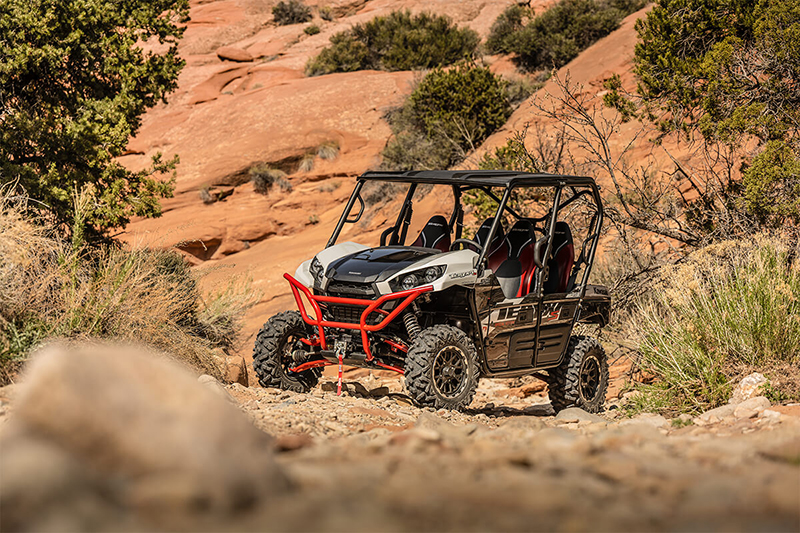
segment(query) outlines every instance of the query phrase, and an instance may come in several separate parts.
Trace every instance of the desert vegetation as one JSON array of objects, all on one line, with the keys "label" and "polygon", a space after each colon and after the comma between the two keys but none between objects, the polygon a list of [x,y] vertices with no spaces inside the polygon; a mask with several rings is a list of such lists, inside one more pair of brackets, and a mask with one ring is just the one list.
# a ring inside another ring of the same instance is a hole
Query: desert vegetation
[{"label": "desert vegetation", "polygon": [[260,194],[268,194],[276,184],[282,191],[290,191],[294,188],[291,183],[287,178],[287,173],[281,170],[272,168],[264,164],[251,167],[248,172],[255,191]]},{"label": "desert vegetation", "polygon": [[426,69],[452,64],[467,57],[472,57],[478,47],[479,37],[473,30],[459,28],[447,17],[424,12],[413,16],[409,11],[395,11],[386,16],[378,16],[363,24],[357,24],[349,30],[333,35],[330,40],[331,44],[307,64],[306,73],[311,76],[369,69],[392,71]]},{"label": "desert vegetation", "polygon": [[651,297],[641,299],[632,316],[640,328],[641,370],[654,379],[638,387],[639,394],[634,396],[634,408],[651,412],[677,410],[697,413],[728,402],[733,384],[754,371],[764,373],[771,382],[765,393],[774,401],[800,398],[800,354],[797,349],[800,344],[800,264],[797,260],[798,244],[796,239],[760,234],[751,239],[724,241],[710,245],[690,254],[680,263],[663,267],[655,274],[648,291]]},{"label": "desert vegetation", "polygon": [[279,25],[287,25],[304,23],[310,21],[312,17],[311,9],[300,0],[290,0],[284,1],[282,0],[273,7],[272,12],[275,23]]},{"label": "desert vegetation", "polygon": [[383,152],[383,167],[398,170],[447,168],[463,159],[494,131],[505,123],[512,110],[507,93],[507,82],[484,67],[471,63],[463,63],[448,70],[434,69],[421,80],[403,106],[393,111],[387,118],[392,128],[393,137]]},{"label": "desert vegetation", "polygon": [[562,67],[595,42],[618,28],[623,18],[645,6],[646,0],[561,0],[537,15],[533,8],[517,4],[508,7],[493,24],[485,46],[490,53],[513,54],[515,63],[521,68],[528,71],[539,71]]},{"label": "desert vegetation", "polygon": [[[769,378],[768,393],[775,399],[798,399],[797,265],[800,150],[798,143],[800,59],[795,47],[800,26],[800,3],[721,1],[708,10],[708,2],[662,0],[637,25],[639,40],[635,54],[636,91],[624,91],[619,77],[608,78],[602,103],[566,76],[554,78],[556,89],[532,102],[537,115],[556,128],[523,131],[478,162],[480,167],[595,174],[613,184],[607,196],[607,213],[618,239],[604,253],[595,275],[614,287],[616,314],[605,339],[632,357],[639,382],[634,384],[632,411],[697,412],[726,403],[734,382],[756,369]],[[630,160],[627,146],[616,142],[621,125],[635,119],[641,126],[635,142],[655,141],[673,164],[666,169],[650,159]],[[475,192],[465,198],[480,212],[487,209],[485,197]],[[681,146],[690,155],[678,157],[665,141]],[[513,22],[514,7],[503,18],[504,28]],[[619,112],[610,117],[602,106],[613,107]]]},{"label": "desert vegetation", "polygon": [[[77,194],[90,195],[95,208],[85,216],[83,229],[89,238],[106,235],[110,229],[122,227],[134,216],[155,217],[161,213],[159,199],[172,195],[173,185],[169,176],[178,158],[165,159],[157,154],[149,167],[135,173],[116,161],[141,126],[141,116],[175,89],[184,61],[178,56],[177,43],[184,31],[183,21],[189,16],[188,0],[163,0],[108,3],[92,0],[78,4],[64,1],[30,3],[18,0],[4,1],[0,24],[0,144],[0,177],[4,184],[13,184],[13,192],[30,198],[27,208],[34,214],[62,225],[66,231],[74,226],[74,199]],[[139,43],[149,41],[159,44],[160,53],[144,52]]]},{"label": "desert vegetation", "polygon": [[0,382],[7,384],[34,349],[51,339],[92,341],[100,339],[135,342],[165,353],[202,372],[224,378],[225,354],[234,347],[244,313],[255,301],[247,284],[238,279],[214,294],[202,297],[198,287],[198,278],[178,252],[166,249],[146,249],[130,250],[118,245],[87,246],[82,230],[83,218],[90,208],[90,196],[84,195],[77,198],[74,230],[70,241],[64,241],[57,227],[28,218],[22,199],[4,194],[0,201]]}]

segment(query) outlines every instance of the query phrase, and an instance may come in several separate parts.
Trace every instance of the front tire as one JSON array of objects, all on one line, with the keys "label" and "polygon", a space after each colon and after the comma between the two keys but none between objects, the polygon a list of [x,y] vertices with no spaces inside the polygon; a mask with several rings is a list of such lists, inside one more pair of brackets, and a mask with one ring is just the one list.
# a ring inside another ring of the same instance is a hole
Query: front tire
[{"label": "front tire", "polygon": [[479,371],[477,351],[473,343],[463,331],[454,327],[445,325],[437,325],[421,331],[408,351],[405,370],[405,386],[410,396],[421,405],[449,409],[462,409],[468,407],[474,396],[479,377]]},{"label": "front tire", "polygon": [[298,392],[307,392],[317,384],[321,375],[321,369],[311,369],[297,373],[288,372],[288,369],[298,364],[293,357],[294,350],[301,350],[305,348],[299,339],[307,337],[306,325],[298,311],[291,311],[278,314],[270,318],[257,335],[254,348],[253,359],[253,366],[262,387],[271,387]]},{"label": "front tire", "polygon": [[609,379],[609,370],[605,352],[599,341],[593,337],[583,336],[572,336],[564,360],[559,367],[549,370],[548,388],[552,407],[556,413],[569,407],[578,407],[590,413],[597,413],[601,411],[605,402]]}]

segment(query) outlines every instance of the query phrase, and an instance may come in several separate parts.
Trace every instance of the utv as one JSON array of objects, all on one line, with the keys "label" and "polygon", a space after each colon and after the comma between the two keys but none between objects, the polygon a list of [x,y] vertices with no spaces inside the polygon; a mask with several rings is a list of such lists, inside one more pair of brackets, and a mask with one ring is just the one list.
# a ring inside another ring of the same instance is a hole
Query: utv
[{"label": "utv", "polygon": [[[326,247],[313,258],[301,264],[294,276],[284,274],[300,310],[280,313],[269,319],[256,338],[253,365],[262,386],[305,392],[317,384],[324,366],[339,364],[339,391],[342,365],[391,370],[403,374],[408,394],[421,405],[452,409],[465,408],[471,403],[479,377],[514,377],[532,374],[548,382],[551,402],[555,412],[574,405],[595,413],[602,409],[610,376],[603,346],[593,337],[572,335],[575,323],[607,324],[611,300],[606,287],[587,284],[603,222],[603,210],[598,188],[593,178],[505,171],[417,171],[413,172],[368,172],[360,176]],[[336,243],[345,225],[360,221],[365,209],[361,188],[378,186],[375,182],[392,182],[394,189],[408,187],[395,223],[380,234],[380,246],[372,248],[353,242]],[[409,246],[406,242],[416,195],[433,187],[444,188],[453,212],[432,217]],[[484,199],[497,207],[494,215],[481,223],[472,238],[464,238],[462,194],[473,189],[484,192]],[[580,212],[584,236],[574,243],[570,222]],[[532,197],[538,204],[541,216],[522,216]],[[514,222],[507,230],[504,222]]]}]

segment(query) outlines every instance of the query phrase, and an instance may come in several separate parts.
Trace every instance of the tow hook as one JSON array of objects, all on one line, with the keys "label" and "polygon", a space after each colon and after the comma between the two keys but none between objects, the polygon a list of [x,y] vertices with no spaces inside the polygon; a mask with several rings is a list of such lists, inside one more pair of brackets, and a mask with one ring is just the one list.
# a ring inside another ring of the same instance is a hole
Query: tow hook
[{"label": "tow hook", "polygon": [[334,348],[334,352],[338,360],[338,375],[337,396],[341,396],[342,391],[343,371],[343,360],[347,352],[347,348],[348,344],[344,341],[336,341]]}]

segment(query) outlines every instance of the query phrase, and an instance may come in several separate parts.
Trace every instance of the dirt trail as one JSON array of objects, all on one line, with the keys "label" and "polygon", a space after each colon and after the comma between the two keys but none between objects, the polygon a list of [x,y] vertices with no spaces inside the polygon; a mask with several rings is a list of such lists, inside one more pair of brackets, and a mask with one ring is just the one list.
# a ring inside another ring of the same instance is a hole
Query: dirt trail
[{"label": "dirt trail", "polygon": [[365,377],[350,381],[349,394],[337,398],[330,380],[307,395],[268,389],[246,389],[235,385],[227,388],[258,426],[278,437],[279,462],[301,489],[298,496],[270,507],[247,523],[257,527],[265,516],[291,530],[451,530],[462,531],[511,530],[630,531],[671,530],[698,531],[796,531],[800,524],[800,418],[768,410],[747,418],[728,418],[701,427],[689,421],[672,423],[654,414],[628,420],[614,402],[601,417],[573,409],[554,416],[545,395],[536,394],[523,398],[507,397],[506,385],[483,379],[473,409],[465,413],[415,408],[401,396],[386,396],[386,390],[399,391],[399,381]]},{"label": "dirt trail", "polygon": [[347,377],[344,395],[336,397],[333,380],[325,379],[307,394],[232,385],[225,387],[209,376],[197,376],[167,359],[128,346],[50,347],[35,355],[21,383],[0,390],[0,528],[5,531],[200,531],[621,531],[797,531],[800,524],[800,405],[776,407],[760,396],[697,418],[669,421],[653,414],[627,419],[615,401],[600,416],[569,408],[555,416],[537,380],[481,380],[472,408],[464,412],[416,408],[401,393],[401,380],[379,373]]}]

